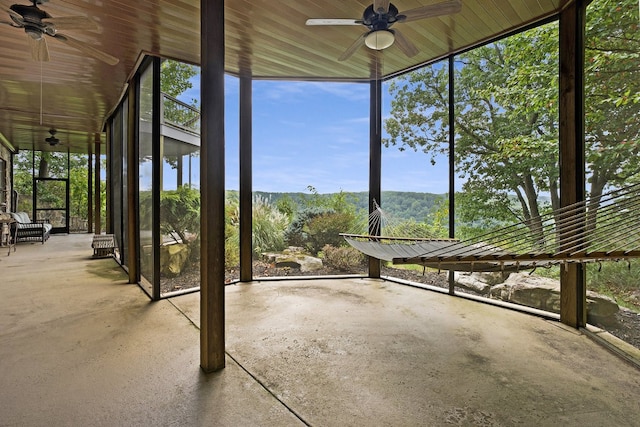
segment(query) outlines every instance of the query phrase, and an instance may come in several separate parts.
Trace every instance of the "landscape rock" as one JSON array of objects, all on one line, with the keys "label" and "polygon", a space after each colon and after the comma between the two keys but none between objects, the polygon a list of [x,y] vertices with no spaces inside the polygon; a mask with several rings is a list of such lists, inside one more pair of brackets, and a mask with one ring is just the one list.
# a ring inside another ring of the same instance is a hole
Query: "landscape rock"
[{"label": "landscape rock", "polygon": [[486,278],[481,275],[481,273],[468,273],[454,272],[454,279],[456,286],[460,287],[464,289],[472,291],[482,295],[488,295],[491,290],[491,284],[486,282]]},{"label": "landscape rock", "polygon": [[187,244],[177,244],[165,245],[160,247],[160,259],[161,273],[170,277],[174,277],[180,275],[189,257],[190,250]]},{"label": "landscape rock", "polygon": [[617,303],[612,298],[591,291],[587,291],[587,317],[588,323],[594,324],[596,323],[607,324],[607,325],[616,323],[615,315],[620,309]]},{"label": "landscape rock", "polygon": [[262,253],[264,260],[272,264],[277,268],[285,268],[298,269],[303,273],[321,270],[323,266],[322,260],[304,253],[302,248],[293,247],[289,247],[281,253]]},{"label": "landscape rock", "polygon": [[[560,313],[560,284],[558,280],[524,273],[512,273],[504,283],[491,287],[490,297],[556,313]],[[587,315],[589,323],[604,323],[615,322],[615,315],[620,310],[618,305],[612,298],[587,290]]]},{"label": "landscape rock", "polygon": [[492,287],[490,293],[491,297],[514,303],[544,310],[557,313],[560,313],[560,301],[559,282],[553,279],[544,277],[531,275],[524,273],[512,273],[504,283]]}]

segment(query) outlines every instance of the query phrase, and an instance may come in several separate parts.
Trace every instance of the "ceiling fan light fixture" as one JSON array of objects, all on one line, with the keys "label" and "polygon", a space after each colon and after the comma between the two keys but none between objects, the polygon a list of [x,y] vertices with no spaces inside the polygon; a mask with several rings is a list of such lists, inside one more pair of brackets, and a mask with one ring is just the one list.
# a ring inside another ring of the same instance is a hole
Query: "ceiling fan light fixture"
[{"label": "ceiling fan light fixture", "polygon": [[26,34],[34,40],[38,41],[42,39],[42,31],[36,28],[29,26],[25,26],[25,30]]},{"label": "ceiling fan light fixture", "polygon": [[386,30],[376,30],[369,33],[365,38],[365,45],[371,49],[376,50],[381,50],[385,49],[389,47],[394,43],[395,39],[393,32]]}]

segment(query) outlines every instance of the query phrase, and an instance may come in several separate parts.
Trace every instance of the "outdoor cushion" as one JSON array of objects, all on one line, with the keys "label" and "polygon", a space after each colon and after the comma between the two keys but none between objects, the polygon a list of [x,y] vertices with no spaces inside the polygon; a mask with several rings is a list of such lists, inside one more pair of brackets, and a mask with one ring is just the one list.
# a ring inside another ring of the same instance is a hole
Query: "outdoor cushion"
[{"label": "outdoor cushion", "polygon": [[38,240],[44,243],[49,237],[52,227],[52,225],[43,221],[33,223],[26,212],[13,212],[11,215],[17,223],[17,235],[16,237],[17,241],[24,240]]}]

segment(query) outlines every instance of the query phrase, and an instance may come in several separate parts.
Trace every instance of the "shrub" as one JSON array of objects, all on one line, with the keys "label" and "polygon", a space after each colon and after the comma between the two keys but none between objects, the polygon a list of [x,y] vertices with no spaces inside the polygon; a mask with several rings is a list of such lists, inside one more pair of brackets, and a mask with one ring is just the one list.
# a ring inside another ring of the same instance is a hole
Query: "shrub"
[{"label": "shrub", "polygon": [[332,267],[342,271],[349,271],[365,265],[366,257],[359,251],[352,247],[348,246],[337,247],[330,245],[325,245],[322,249],[324,256],[324,262],[328,267]]},{"label": "shrub", "polygon": [[193,189],[188,186],[181,186],[176,190],[166,191],[162,191],[160,197],[160,227],[162,233],[171,235],[177,240],[176,235],[183,243],[187,244],[191,241],[196,240],[200,233],[200,194],[198,190]]},{"label": "shrub", "polygon": [[344,244],[344,240],[339,234],[347,232],[353,228],[352,225],[355,220],[354,215],[348,212],[329,212],[316,216],[309,220],[305,228],[308,239],[305,246],[313,253],[319,252],[325,244],[337,246]]},{"label": "shrub", "polygon": [[225,203],[225,268],[229,269],[238,267],[240,262],[239,247],[239,204],[237,198],[228,194]]},{"label": "shrub", "polygon": [[[160,194],[160,230],[163,235],[170,235],[176,240],[188,246],[189,250],[189,262],[197,261],[200,256],[200,195],[199,191],[186,185],[179,187],[175,190],[162,191]],[[141,205],[140,214],[142,218],[145,215],[146,220],[150,221],[149,215],[151,211],[148,207],[150,203],[151,192],[145,192],[144,197],[141,191]]]},{"label": "shrub", "polygon": [[305,227],[310,220],[321,214],[329,212],[327,209],[315,207],[316,208],[305,208],[297,212],[296,215],[285,231],[284,236],[285,240],[289,246],[306,247],[309,239],[308,233]]},{"label": "shrub", "polygon": [[287,216],[270,203],[263,197],[255,196],[253,200],[253,209],[252,242],[254,256],[267,251],[279,251],[285,248],[285,233],[289,220]]},{"label": "shrub", "polygon": [[640,267],[640,260],[634,260],[615,262],[611,261],[600,264],[587,264],[587,289],[613,297],[622,306],[632,309],[636,311],[640,311],[640,301],[638,298],[640,287],[640,281],[638,274],[638,270]]}]

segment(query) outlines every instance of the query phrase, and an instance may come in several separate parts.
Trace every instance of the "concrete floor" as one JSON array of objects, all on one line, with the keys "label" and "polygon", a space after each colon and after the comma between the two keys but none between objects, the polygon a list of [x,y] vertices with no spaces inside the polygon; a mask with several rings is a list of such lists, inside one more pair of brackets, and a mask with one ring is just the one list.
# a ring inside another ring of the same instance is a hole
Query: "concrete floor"
[{"label": "concrete floor", "polygon": [[359,279],[265,282],[227,286],[227,366],[222,372],[206,375],[199,368],[199,293],[151,303],[137,286],[127,284],[124,272],[110,259],[91,259],[90,235],[53,236],[45,245],[22,243],[10,257],[0,251],[0,426],[78,425],[87,426],[192,426],[290,426],[304,425],[329,426],[550,425],[611,426],[640,425],[640,371],[582,334],[555,322],[514,311],[384,281]]}]

